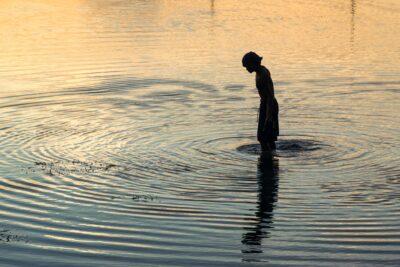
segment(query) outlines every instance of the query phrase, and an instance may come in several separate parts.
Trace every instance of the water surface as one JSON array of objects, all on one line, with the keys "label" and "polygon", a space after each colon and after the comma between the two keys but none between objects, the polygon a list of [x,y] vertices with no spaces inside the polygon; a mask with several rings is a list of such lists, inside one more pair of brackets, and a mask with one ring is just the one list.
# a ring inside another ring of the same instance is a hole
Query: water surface
[{"label": "water surface", "polygon": [[[400,138],[400,67],[398,57],[400,50],[400,4],[395,0],[273,1],[117,1],[30,1],[15,0],[0,2],[0,197],[0,260],[2,266],[335,266],[396,266],[400,260]],[[253,77],[241,67],[241,56],[250,50],[258,52],[271,72],[280,106],[281,133],[275,158],[260,157],[256,139],[258,97]]]}]

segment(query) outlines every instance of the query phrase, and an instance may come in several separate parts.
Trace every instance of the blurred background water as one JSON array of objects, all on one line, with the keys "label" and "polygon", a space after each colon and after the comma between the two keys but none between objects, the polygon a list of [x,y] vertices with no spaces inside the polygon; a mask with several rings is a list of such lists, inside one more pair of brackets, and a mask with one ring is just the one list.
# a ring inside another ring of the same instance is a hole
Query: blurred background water
[{"label": "blurred background water", "polygon": [[[313,0],[251,1],[95,0],[50,1],[46,0],[5,0],[0,2],[0,266],[338,266],[398,266],[400,259],[400,114],[400,18],[400,3],[395,0]],[[241,56],[252,49],[264,57],[263,62],[271,71],[280,108],[281,134],[275,160],[261,158],[255,151],[258,99],[254,78],[241,67]]]}]

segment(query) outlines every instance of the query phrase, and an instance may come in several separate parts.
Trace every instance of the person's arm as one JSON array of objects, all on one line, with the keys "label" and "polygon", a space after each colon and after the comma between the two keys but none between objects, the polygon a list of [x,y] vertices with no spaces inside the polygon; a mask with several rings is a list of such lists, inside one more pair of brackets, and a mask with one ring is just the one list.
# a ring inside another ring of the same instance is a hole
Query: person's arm
[{"label": "person's arm", "polygon": [[274,101],[273,102],[274,98],[273,91],[274,90],[272,80],[270,77],[271,76],[268,76],[263,79],[263,87],[265,91],[265,94],[267,103],[266,118],[264,125],[264,127],[268,125],[268,122],[272,120],[272,116]]}]

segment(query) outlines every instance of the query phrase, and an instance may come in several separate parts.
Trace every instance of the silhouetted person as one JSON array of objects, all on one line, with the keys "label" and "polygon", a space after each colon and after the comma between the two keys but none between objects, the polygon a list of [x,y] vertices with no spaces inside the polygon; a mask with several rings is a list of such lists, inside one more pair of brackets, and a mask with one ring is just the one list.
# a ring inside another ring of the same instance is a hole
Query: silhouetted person
[{"label": "silhouetted person", "polygon": [[[247,248],[242,250],[242,253],[262,253],[261,244],[262,239],[268,237],[269,232],[268,229],[272,228],[273,210],[278,197],[278,175],[279,167],[277,159],[275,159],[269,154],[267,153],[260,156],[258,164],[257,176],[258,182],[258,196],[257,209],[255,213],[255,223],[248,227],[243,228],[247,231],[242,237],[242,242]],[[254,221],[253,217],[250,221]]]},{"label": "silhouetted person", "polygon": [[279,106],[274,94],[274,87],[269,70],[261,64],[262,57],[259,57],[255,52],[250,52],[245,54],[242,60],[243,66],[251,73],[255,71],[256,73],[256,85],[260,98],[259,118],[258,123],[257,138],[260,143],[263,152],[275,150],[276,148],[275,143],[279,134],[279,124],[278,120]]}]

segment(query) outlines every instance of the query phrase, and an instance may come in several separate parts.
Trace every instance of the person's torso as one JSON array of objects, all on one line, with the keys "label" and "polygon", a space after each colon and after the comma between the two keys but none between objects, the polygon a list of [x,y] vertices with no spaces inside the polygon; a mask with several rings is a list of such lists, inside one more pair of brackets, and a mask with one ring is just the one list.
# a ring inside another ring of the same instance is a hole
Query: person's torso
[{"label": "person's torso", "polygon": [[274,97],[274,88],[270,73],[268,69],[263,66],[262,69],[261,73],[257,73],[256,76],[256,86],[258,90],[258,92],[262,101],[267,101],[270,99],[272,100]]}]

